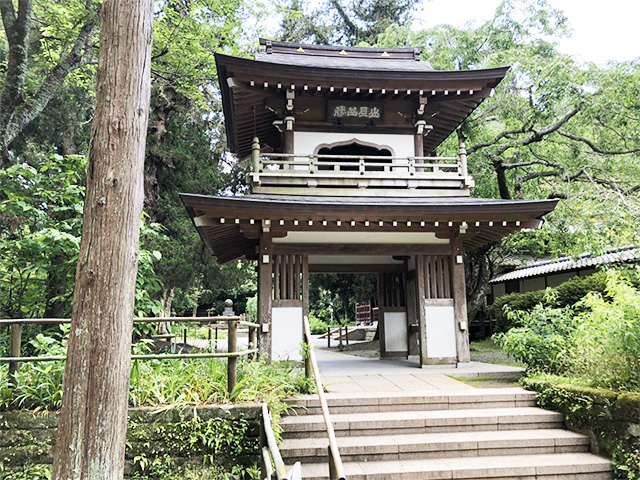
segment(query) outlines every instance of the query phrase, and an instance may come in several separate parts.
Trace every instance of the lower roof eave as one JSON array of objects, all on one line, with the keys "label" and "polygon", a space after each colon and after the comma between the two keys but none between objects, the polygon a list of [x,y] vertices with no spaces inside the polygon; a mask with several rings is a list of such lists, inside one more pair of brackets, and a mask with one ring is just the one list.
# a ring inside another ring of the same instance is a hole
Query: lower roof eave
[{"label": "lower roof eave", "polygon": [[373,233],[392,229],[397,232],[432,231],[442,235],[449,231],[460,231],[464,233],[463,240],[466,249],[474,249],[496,241],[518,230],[539,227],[543,216],[555,208],[558,200],[505,200],[452,197],[448,198],[381,198],[307,197],[267,195],[250,195],[239,197],[181,194],[181,198],[205,245],[222,263],[254,255],[258,243],[256,234],[264,220],[283,236],[290,231],[324,231],[349,227],[351,231],[364,231]]}]

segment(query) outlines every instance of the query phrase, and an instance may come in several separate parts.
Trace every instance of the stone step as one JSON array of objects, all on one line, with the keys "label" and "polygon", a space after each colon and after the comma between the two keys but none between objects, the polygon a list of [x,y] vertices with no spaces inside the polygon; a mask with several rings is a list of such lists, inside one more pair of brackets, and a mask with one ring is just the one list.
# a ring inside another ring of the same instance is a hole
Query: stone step
[{"label": "stone step", "polygon": [[[363,392],[356,395],[352,393],[332,393],[326,394],[328,405],[332,414],[387,412],[401,410],[405,411],[422,410],[445,410],[483,408],[499,408],[528,407],[535,406],[535,393],[519,388],[497,388],[477,390],[436,390],[416,392],[378,393]],[[317,395],[306,395],[286,400],[292,407],[291,412],[298,415],[317,415],[321,413],[319,402]]]},{"label": "stone step", "polygon": [[[338,444],[341,456],[345,462],[404,460],[476,456],[519,455],[584,452],[589,451],[589,439],[584,435],[560,429],[542,429],[540,430],[513,430],[424,434],[412,434],[380,436],[339,437]],[[302,464],[326,462],[328,442],[327,438],[307,438],[303,439],[285,439],[279,448],[286,464],[292,464],[299,460]]]},{"label": "stone step", "polygon": [[[564,419],[561,414],[533,407],[514,408],[468,409],[454,410],[411,411],[401,411],[365,413],[336,414],[331,417],[337,436],[363,436],[458,432],[497,430],[522,430],[560,428]],[[327,434],[322,415],[283,416],[280,423],[284,431],[283,438],[298,438],[323,437]]]},{"label": "stone step", "polygon": [[[611,462],[601,457],[586,453],[567,453],[559,454],[470,457],[458,457],[437,459],[358,462],[344,462],[345,474],[349,480],[404,480],[449,479],[488,479],[549,480],[609,480],[613,479]],[[302,477],[306,480],[326,480],[328,476],[328,463],[309,463],[302,465]]]}]

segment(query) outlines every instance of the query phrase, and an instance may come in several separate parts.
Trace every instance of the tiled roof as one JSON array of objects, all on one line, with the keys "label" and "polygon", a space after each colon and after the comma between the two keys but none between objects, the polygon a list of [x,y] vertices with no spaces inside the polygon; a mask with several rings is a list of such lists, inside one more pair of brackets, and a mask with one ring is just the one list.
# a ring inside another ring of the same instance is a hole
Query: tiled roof
[{"label": "tiled roof", "polygon": [[338,69],[407,72],[419,72],[434,71],[429,62],[419,60],[422,48],[382,48],[316,45],[274,41],[266,39],[260,39],[261,44],[266,46],[266,51],[257,53],[254,58],[258,61],[287,65],[309,67]]},{"label": "tiled roof", "polygon": [[631,262],[640,260],[640,247],[631,245],[619,248],[612,249],[601,255],[583,254],[576,258],[567,256],[558,258],[557,260],[545,260],[529,264],[518,268],[510,272],[500,274],[491,279],[489,283],[498,283],[507,281],[539,276],[566,271],[581,269],[615,263]]}]

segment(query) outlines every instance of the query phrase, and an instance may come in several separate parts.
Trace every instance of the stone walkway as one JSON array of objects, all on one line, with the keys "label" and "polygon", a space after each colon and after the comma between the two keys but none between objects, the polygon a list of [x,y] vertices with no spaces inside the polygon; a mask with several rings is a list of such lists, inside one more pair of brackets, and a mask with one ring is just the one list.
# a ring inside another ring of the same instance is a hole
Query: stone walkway
[{"label": "stone walkway", "polygon": [[432,366],[420,368],[417,356],[406,359],[376,359],[360,357],[325,348],[322,339],[315,343],[317,360],[328,392],[399,392],[403,391],[475,389],[450,377],[473,377],[522,373],[523,368],[473,362],[461,368],[450,366]]}]

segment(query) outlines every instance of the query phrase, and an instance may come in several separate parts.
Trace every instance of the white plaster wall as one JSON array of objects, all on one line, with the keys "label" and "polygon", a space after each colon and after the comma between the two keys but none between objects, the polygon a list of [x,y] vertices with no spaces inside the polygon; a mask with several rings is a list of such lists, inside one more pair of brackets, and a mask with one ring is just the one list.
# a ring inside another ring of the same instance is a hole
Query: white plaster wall
[{"label": "white plaster wall", "polygon": [[567,272],[563,273],[555,274],[547,277],[547,285],[550,287],[555,287],[568,280],[576,276],[578,274],[575,272]]},{"label": "white plaster wall", "polygon": [[302,307],[272,307],[272,324],[271,328],[272,338],[272,359],[276,361],[288,360],[297,361],[303,360],[300,353],[301,345],[303,340]]},{"label": "white plaster wall", "polygon": [[455,337],[455,329],[454,306],[444,306],[426,305],[425,309],[427,348],[427,358],[446,358],[457,357]]},{"label": "white plaster wall", "polygon": [[544,277],[536,277],[534,278],[530,278],[524,279],[520,281],[520,292],[529,292],[539,290],[543,290],[546,288],[545,279]]},{"label": "white plaster wall", "polygon": [[309,132],[294,132],[294,150],[296,154],[307,155],[313,154],[316,148],[320,145],[348,141],[355,139],[385,147],[391,147],[393,155],[400,157],[411,157],[415,155],[414,146],[414,139],[413,135],[382,134],[358,133]]},{"label": "white plaster wall", "polygon": [[384,312],[384,332],[385,348],[386,352],[408,352],[407,321],[407,316],[406,312]]}]

